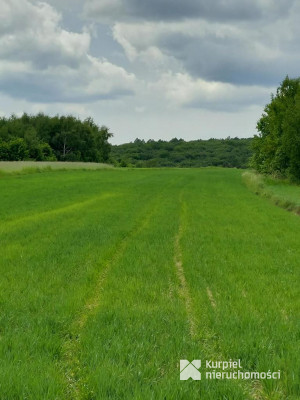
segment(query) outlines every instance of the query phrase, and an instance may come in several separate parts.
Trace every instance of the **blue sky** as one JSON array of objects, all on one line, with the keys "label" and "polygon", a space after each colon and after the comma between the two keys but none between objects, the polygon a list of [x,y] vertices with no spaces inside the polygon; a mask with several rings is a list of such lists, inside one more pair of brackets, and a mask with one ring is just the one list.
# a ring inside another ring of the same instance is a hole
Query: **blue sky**
[{"label": "blue sky", "polygon": [[187,140],[200,138],[236,136],[247,137],[254,135],[256,123],[272,93],[287,74],[292,77],[299,76],[300,57],[299,40],[300,1],[295,0],[216,0],[208,2],[203,0],[70,0],[50,0],[43,2],[32,0],[0,0],[0,115],[25,112],[34,113],[41,111],[51,114],[73,114],[81,118],[92,116],[97,123],[107,125],[114,134],[113,143],[127,142],[137,138],[151,139],[181,137]]}]

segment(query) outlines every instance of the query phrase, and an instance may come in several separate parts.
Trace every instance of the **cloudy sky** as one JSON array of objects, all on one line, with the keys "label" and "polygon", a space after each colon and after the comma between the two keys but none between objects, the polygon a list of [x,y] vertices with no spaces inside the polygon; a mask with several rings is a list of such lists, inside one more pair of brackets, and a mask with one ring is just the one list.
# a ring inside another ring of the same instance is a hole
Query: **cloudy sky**
[{"label": "cloudy sky", "polygon": [[287,74],[291,77],[300,76],[300,0],[60,0],[0,0],[0,115],[20,114],[25,111],[31,113],[42,111],[52,115],[70,113],[82,118],[92,116],[98,124],[106,124],[114,134],[113,143],[127,142],[137,138],[170,139],[174,137],[189,139],[232,136],[247,137],[254,135],[256,122],[273,92]]}]

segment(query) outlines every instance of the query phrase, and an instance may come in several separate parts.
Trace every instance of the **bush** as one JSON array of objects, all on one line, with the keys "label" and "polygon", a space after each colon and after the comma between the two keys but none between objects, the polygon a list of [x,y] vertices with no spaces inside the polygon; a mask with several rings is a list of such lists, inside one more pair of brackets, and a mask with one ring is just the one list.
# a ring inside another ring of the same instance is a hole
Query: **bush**
[{"label": "bush", "polygon": [[29,158],[29,153],[25,140],[21,138],[19,138],[8,142],[8,153],[9,161],[20,161],[25,160]]}]

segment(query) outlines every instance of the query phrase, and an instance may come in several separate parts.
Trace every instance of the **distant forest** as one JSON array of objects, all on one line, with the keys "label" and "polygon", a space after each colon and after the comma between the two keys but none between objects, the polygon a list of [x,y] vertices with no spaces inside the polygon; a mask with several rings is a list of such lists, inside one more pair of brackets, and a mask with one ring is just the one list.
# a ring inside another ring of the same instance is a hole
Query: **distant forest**
[{"label": "distant forest", "polygon": [[248,161],[252,155],[251,144],[252,139],[231,138],[187,141],[175,138],[169,141],[157,140],[150,140],[146,141],[138,139],[131,143],[111,146],[109,139],[112,135],[107,127],[103,126],[99,127],[90,117],[82,121],[72,115],[51,117],[44,114],[30,115],[25,113],[20,117],[13,115],[8,118],[0,117],[0,161],[20,161],[25,160],[48,161],[56,161],[108,162],[120,167],[196,167],[215,166],[245,168],[248,166]]},{"label": "distant forest", "polygon": [[146,141],[138,139],[131,143],[112,146],[111,154],[111,158],[114,164],[123,167],[129,166],[138,167],[196,167],[219,166],[226,167],[247,168],[249,160],[252,154],[251,146],[252,138],[245,139],[233,138],[228,138],[224,139],[215,139],[187,141],[175,138],[169,141],[157,140],[159,141],[150,140]]}]

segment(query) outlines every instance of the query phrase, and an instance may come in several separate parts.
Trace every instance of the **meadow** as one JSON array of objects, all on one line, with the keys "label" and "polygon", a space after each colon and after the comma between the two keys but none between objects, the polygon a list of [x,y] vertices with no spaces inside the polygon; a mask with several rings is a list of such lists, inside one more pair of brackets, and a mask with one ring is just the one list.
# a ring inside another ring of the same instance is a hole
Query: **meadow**
[{"label": "meadow", "polygon": [[[116,169],[48,171],[21,175],[7,174],[0,175],[0,306],[0,400],[104,400],[108,399],[149,400],[163,399],[244,400],[295,400],[300,398],[300,348],[299,343],[300,307],[299,286],[300,248],[300,218],[249,190],[239,170],[215,168],[191,169]],[[280,372],[280,379],[214,380],[205,379],[205,360],[225,361],[240,360],[244,371]],[[179,364],[180,359],[202,359],[202,381],[180,381]]]}]

